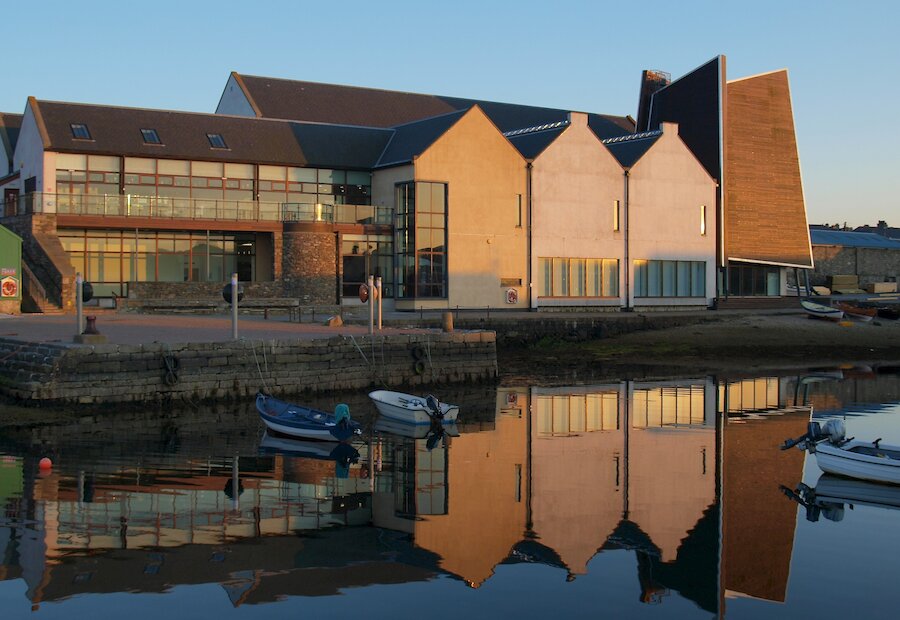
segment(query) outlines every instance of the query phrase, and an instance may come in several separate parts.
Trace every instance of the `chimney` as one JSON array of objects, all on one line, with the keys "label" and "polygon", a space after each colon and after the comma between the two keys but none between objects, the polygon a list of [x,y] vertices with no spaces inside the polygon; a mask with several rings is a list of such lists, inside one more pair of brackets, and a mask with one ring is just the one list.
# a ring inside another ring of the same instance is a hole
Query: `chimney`
[{"label": "chimney", "polygon": [[671,75],[665,72],[653,70],[645,70],[642,72],[637,115],[636,132],[649,131],[651,98],[654,93],[671,83]]}]

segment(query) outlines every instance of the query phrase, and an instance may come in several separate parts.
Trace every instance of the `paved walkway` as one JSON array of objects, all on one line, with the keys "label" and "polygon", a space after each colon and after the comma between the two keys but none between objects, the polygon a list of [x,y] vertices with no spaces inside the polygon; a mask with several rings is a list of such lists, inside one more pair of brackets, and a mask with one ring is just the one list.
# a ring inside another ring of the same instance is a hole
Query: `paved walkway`
[{"label": "paved walkway", "polygon": [[[215,315],[187,315],[98,314],[96,322],[97,330],[106,337],[109,344],[143,344],[157,342],[172,343],[230,341],[232,337],[231,316]],[[289,322],[285,317],[274,317],[267,320],[261,317],[241,315],[238,324],[238,337],[248,339],[271,340],[318,339],[339,335],[361,336],[368,334],[368,326],[346,325],[340,327],[328,327],[322,324]],[[75,315],[52,315],[27,314],[23,315],[0,315],[0,338],[34,342],[51,342],[83,347],[72,341],[77,331]],[[380,333],[389,334],[420,333],[433,330],[419,328],[385,327]]]}]

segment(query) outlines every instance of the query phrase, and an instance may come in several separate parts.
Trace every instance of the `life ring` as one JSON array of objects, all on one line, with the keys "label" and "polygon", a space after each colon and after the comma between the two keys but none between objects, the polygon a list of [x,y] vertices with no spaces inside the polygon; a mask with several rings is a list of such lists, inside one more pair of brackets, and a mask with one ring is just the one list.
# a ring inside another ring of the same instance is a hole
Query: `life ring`
[{"label": "life ring", "polygon": [[426,353],[425,348],[421,345],[415,345],[412,349],[412,355],[415,360],[421,360],[425,357]]},{"label": "life ring", "polygon": [[418,375],[424,374],[426,367],[424,360],[420,360],[416,361],[413,368],[415,373]]}]

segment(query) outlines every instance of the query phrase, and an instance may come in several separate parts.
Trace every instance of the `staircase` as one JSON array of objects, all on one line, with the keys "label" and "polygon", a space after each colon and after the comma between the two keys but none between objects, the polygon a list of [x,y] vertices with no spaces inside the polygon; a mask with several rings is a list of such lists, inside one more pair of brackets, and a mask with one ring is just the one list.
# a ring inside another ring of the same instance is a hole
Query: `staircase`
[{"label": "staircase", "polygon": [[45,288],[40,282],[27,264],[23,260],[22,265],[23,284],[22,311],[28,313],[38,313],[52,315],[60,315],[65,313],[62,307],[49,299]]}]

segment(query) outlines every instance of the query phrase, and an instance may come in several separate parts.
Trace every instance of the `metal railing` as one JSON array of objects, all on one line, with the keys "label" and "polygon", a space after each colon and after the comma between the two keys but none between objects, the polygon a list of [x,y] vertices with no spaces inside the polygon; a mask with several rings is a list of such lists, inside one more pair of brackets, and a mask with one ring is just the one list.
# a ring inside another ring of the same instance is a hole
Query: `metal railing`
[{"label": "metal railing", "polygon": [[137,217],[144,218],[235,221],[251,221],[314,222],[352,224],[378,224],[391,225],[393,216],[393,209],[388,207],[365,205],[294,203],[176,198],[128,195],[53,194],[36,192],[18,196],[15,215],[38,213],[50,213],[91,216]]}]

